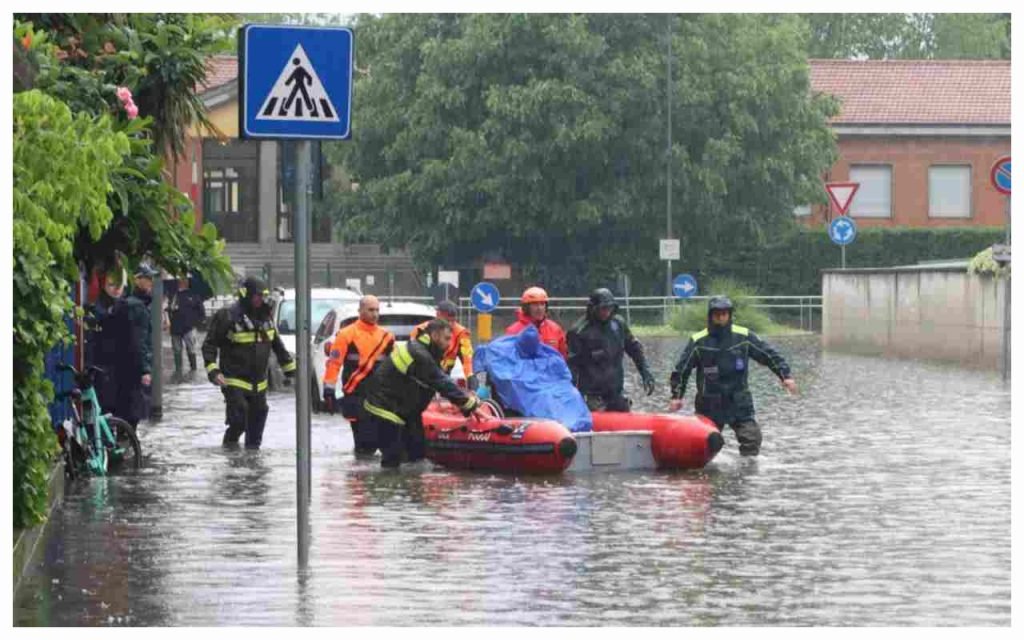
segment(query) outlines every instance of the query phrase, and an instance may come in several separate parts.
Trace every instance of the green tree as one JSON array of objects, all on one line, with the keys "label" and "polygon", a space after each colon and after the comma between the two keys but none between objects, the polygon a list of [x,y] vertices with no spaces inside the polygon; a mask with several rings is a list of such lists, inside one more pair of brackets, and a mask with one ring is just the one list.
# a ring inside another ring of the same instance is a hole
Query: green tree
[{"label": "green tree", "polygon": [[[156,263],[173,271],[195,270],[216,286],[231,277],[230,266],[212,224],[195,233],[195,218],[187,198],[167,184],[163,170],[163,150],[174,150],[184,129],[189,94],[194,90],[194,77],[182,69],[189,68],[194,55],[183,55],[182,68],[174,72],[173,42],[167,41],[167,51],[158,51],[172,21],[150,16],[151,22],[114,16],[107,20],[82,14],[71,17],[36,16],[37,23],[15,21],[14,172],[14,374],[14,525],[27,527],[43,519],[47,493],[46,478],[56,445],[46,405],[53,399],[52,386],[44,379],[43,361],[50,348],[70,338],[63,322],[71,311],[69,284],[78,279],[81,265],[111,265],[123,256],[135,261],[148,253]],[[159,122],[146,112],[145,91],[158,87],[157,95]],[[140,104],[130,108],[125,91],[118,88],[132,88]],[[210,26],[197,18],[182,28],[200,30]]]},{"label": "green tree", "polygon": [[333,194],[329,202],[349,233],[409,248],[422,263],[458,260],[488,252],[504,254],[548,281],[562,273],[564,287],[582,288],[589,277],[623,268],[653,274],[660,266],[650,257],[664,228],[666,180],[666,52],[668,34],[673,38],[673,228],[685,228],[684,251],[717,251],[735,242],[756,241],[773,225],[790,223],[794,203],[818,198],[817,179],[834,157],[834,140],[825,122],[836,106],[828,99],[809,95],[804,23],[792,16],[766,21],[755,16],[541,15],[473,15],[359,16],[359,55],[352,142],[331,147],[332,163],[343,166],[360,188]]},{"label": "green tree", "polygon": [[811,58],[926,59],[1010,59],[1010,14],[868,14],[853,14],[804,14],[803,18],[810,28],[811,38],[808,45],[808,52]]}]

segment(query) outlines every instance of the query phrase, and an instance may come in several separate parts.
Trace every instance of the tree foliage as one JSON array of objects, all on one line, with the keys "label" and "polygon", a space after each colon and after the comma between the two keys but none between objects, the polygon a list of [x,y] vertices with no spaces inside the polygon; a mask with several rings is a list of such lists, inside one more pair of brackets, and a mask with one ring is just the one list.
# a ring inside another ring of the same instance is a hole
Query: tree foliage
[{"label": "tree foliage", "polygon": [[57,15],[32,16],[32,22],[14,22],[14,327],[14,523],[26,527],[43,519],[47,495],[47,474],[56,446],[46,405],[53,399],[53,388],[43,375],[46,352],[69,337],[63,320],[71,313],[70,284],[80,278],[80,266],[110,266],[122,260],[133,263],[147,254],[155,263],[177,273],[191,269],[218,285],[232,276],[214,227],[208,224],[197,234],[190,201],[167,183],[163,168],[163,151],[179,148],[190,117],[205,118],[193,96],[195,69],[209,24],[200,17]]},{"label": "tree foliage", "polygon": [[45,355],[56,343],[69,338],[62,318],[71,311],[69,284],[77,279],[77,267],[73,252],[73,240],[80,229],[91,238],[98,238],[114,216],[107,203],[111,175],[119,168],[130,146],[128,135],[116,131],[109,117],[92,118],[82,114],[73,115],[67,105],[37,90],[14,95],[14,199],[13,235],[14,239],[14,378],[14,521],[18,527],[40,521],[45,513],[47,475],[56,444],[46,407],[54,392],[42,373]]},{"label": "tree foliage", "polygon": [[[826,123],[836,106],[831,100],[809,95],[804,23],[794,16],[765,20],[749,15],[693,15],[681,17],[638,15],[360,15],[353,141],[329,150],[332,162],[345,166],[359,190],[334,192],[329,202],[349,233],[408,248],[425,264],[463,262],[480,254],[503,255],[541,277],[568,276],[565,286],[580,287],[588,272],[614,270],[641,252],[653,256],[666,224],[666,160],[672,171],[673,228],[682,234],[683,251],[705,254],[744,240],[756,242],[774,225],[791,223],[794,203],[822,198],[817,178],[834,160],[834,141]],[[669,34],[672,39],[672,147],[666,159],[666,57]]]},{"label": "tree foliage", "polygon": [[854,13],[849,14],[807,14],[803,16],[810,28],[809,56],[816,58],[857,58],[880,59],[900,58],[917,59],[1010,59],[1010,14],[876,14]]},{"label": "tree foliage", "polygon": [[[124,255],[136,260],[146,255],[172,272],[197,271],[210,283],[224,283],[232,274],[214,227],[208,223],[195,234],[195,218],[190,201],[170,184],[164,165],[165,154],[181,150],[189,125],[206,123],[205,110],[193,91],[203,74],[205,53],[222,23],[222,18],[205,18],[200,14],[164,16],[157,14],[44,14],[31,16],[34,22],[16,22],[15,35],[20,43],[29,43],[27,58],[33,69],[32,86],[66,103],[74,113],[116,116],[117,127],[132,140],[125,161],[111,176],[110,206],[114,216],[99,239],[80,233],[75,241],[76,257],[87,268],[111,265]],[[115,97],[118,87],[129,87],[142,117],[129,119]]]}]

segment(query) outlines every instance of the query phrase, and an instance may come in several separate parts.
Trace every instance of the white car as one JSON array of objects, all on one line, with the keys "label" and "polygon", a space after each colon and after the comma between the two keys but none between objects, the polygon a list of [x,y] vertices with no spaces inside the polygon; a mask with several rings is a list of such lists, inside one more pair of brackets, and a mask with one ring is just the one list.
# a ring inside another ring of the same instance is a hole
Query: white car
[{"label": "white car", "polygon": [[[311,386],[314,411],[320,411],[323,407],[323,380],[330,349],[330,343],[339,329],[350,324],[358,319],[358,308],[342,304],[336,306],[325,314],[313,338],[313,344],[311,355],[314,371],[314,382]],[[436,310],[433,306],[408,302],[391,302],[381,301],[379,325],[395,335],[396,341],[403,342],[408,340],[413,329],[419,324],[436,318]],[[451,376],[457,380],[464,379],[461,362],[457,362]],[[339,399],[342,395],[340,377],[335,391]]]},{"label": "white car", "polygon": [[[339,307],[357,310],[361,294],[349,289],[325,288],[312,288],[311,292],[310,327],[314,329],[319,326],[327,312]],[[295,358],[296,350],[296,298],[294,289],[275,289],[274,294],[275,301],[274,321],[285,347]],[[272,353],[270,367],[270,383],[272,388],[281,388],[283,375],[274,355]]]}]

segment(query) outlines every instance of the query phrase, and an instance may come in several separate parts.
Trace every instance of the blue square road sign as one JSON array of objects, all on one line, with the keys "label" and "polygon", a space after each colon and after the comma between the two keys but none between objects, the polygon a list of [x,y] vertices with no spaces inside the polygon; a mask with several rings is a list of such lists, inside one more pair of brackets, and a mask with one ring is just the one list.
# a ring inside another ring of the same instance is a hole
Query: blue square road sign
[{"label": "blue square road sign", "polygon": [[338,27],[301,27],[270,25],[246,25],[239,32],[239,133],[242,138],[348,139],[351,134],[351,100],[354,39],[351,29]]}]

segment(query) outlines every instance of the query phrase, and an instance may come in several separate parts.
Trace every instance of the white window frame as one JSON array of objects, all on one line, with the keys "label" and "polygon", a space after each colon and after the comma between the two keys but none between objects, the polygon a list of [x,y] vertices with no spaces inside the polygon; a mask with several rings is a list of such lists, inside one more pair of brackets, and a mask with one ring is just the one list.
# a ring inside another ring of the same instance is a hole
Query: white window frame
[{"label": "white window frame", "polygon": [[[969,163],[937,163],[929,166],[928,171],[928,217],[932,219],[969,219],[973,217],[973,166]],[[934,209],[933,184],[933,171],[939,169],[967,169],[966,184],[966,211],[954,213],[936,213]]]},{"label": "white window frame", "polygon": [[[859,162],[850,164],[849,181],[859,183],[859,187],[848,210],[848,215],[855,218],[876,219],[893,219],[893,199],[895,191],[895,176],[894,167],[891,163],[875,162]],[[865,188],[867,184],[863,179],[855,175],[855,171],[859,169],[886,169],[889,173],[888,198],[888,211],[884,213],[876,212],[866,213],[862,210],[858,211],[859,203],[864,203],[864,194],[870,190]]]}]

